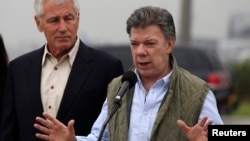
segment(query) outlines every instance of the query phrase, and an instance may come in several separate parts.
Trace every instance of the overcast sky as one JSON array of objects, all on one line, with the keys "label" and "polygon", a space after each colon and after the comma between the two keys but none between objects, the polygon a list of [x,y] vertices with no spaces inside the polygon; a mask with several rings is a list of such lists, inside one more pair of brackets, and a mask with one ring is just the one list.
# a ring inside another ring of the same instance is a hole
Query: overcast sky
[{"label": "overcast sky", "polygon": [[[80,37],[89,44],[113,44],[128,43],[128,37],[125,29],[126,20],[128,17],[135,9],[145,5],[153,5],[166,8],[173,14],[176,25],[177,35],[179,31],[181,0],[79,0],[81,8],[80,26],[79,33]],[[4,38],[7,50],[16,51],[16,54],[10,54],[11,59],[23,53],[39,47],[44,43],[45,39],[42,32],[41,34],[36,27],[33,16],[34,16],[33,0],[0,0],[0,33]],[[219,39],[224,38],[227,31],[227,25],[230,15],[236,12],[246,12],[250,13],[250,0],[193,0],[192,11],[192,38],[214,38]]]}]

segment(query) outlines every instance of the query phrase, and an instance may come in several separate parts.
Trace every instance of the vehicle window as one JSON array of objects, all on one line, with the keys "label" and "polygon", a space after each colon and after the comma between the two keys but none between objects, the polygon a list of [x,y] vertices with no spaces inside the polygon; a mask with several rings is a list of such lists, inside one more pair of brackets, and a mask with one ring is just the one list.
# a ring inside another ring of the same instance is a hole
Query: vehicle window
[{"label": "vehicle window", "polygon": [[132,57],[130,49],[130,46],[129,45],[126,45],[122,46],[111,46],[105,47],[107,46],[103,47],[104,46],[100,47],[96,47],[99,49],[109,53],[117,57],[121,60],[123,64],[124,70],[128,70],[131,66],[133,64],[132,61]]},{"label": "vehicle window", "polygon": [[176,48],[173,52],[173,54],[175,57],[179,66],[183,67],[183,68],[188,70],[203,71],[211,70],[211,64],[210,64],[205,52],[200,50],[188,49]]}]

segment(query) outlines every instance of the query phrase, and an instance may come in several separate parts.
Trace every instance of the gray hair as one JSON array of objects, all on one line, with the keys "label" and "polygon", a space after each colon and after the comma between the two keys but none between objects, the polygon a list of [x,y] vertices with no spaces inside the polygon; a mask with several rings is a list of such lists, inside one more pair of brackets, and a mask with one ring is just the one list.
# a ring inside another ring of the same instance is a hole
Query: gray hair
[{"label": "gray hair", "polygon": [[[39,17],[41,19],[44,13],[44,2],[47,0],[35,0],[34,5],[35,12],[37,17]],[[80,12],[80,6],[78,0],[72,0],[72,1],[74,5],[74,9],[77,14],[81,13]],[[64,3],[64,2],[68,0],[54,0],[55,3],[60,4]]]},{"label": "gray hair", "polygon": [[131,32],[131,28],[133,27],[138,28],[144,28],[151,25],[158,25],[161,29],[163,33],[166,40],[172,39],[176,39],[175,25],[174,22],[172,15],[168,11],[168,10],[160,8],[161,7],[148,6],[144,6],[146,7],[142,7],[134,11],[128,19],[127,22],[127,32],[130,36]]}]

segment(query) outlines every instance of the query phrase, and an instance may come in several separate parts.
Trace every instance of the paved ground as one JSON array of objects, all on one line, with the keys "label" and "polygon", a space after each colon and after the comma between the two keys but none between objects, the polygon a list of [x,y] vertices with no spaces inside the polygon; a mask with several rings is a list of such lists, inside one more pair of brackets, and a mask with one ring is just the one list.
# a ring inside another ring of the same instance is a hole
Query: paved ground
[{"label": "paved ground", "polygon": [[250,117],[242,117],[232,116],[226,115],[222,115],[222,118],[224,122],[224,124],[243,124],[246,125],[244,124],[250,125]]}]

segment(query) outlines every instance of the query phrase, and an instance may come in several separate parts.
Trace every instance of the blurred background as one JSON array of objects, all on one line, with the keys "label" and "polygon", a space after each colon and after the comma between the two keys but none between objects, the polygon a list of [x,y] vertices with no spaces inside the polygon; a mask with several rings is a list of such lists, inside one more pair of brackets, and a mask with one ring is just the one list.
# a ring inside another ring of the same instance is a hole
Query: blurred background
[{"label": "blurred background", "polygon": [[[81,7],[79,36],[86,44],[98,48],[105,46],[121,47],[119,46],[129,45],[129,40],[126,31],[126,20],[134,10],[142,6],[149,5],[162,7],[168,9],[173,16],[175,21],[177,36],[177,44],[186,45],[190,45],[202,48],[213,48],[221,64],[229,73],[228,81],[230,81],[231,90],[225,103],[233,108],[223,110],[222,114],[233,116],[235,115],[248,118],[250,119],[250,73],[250,63],[249,59],[250,55],[250,0],[244,0],[231,1],[225,0],[128,0],[124,1],[110,0],[106,1],[94,0],[79,0],[80,6]],[[0,34],[2,34],[10,60],[15,58],[20,55],[42,46],[45,41],[44,35],[37,30],[34,19],[34,9],[32,0],[0,0]]]}]

